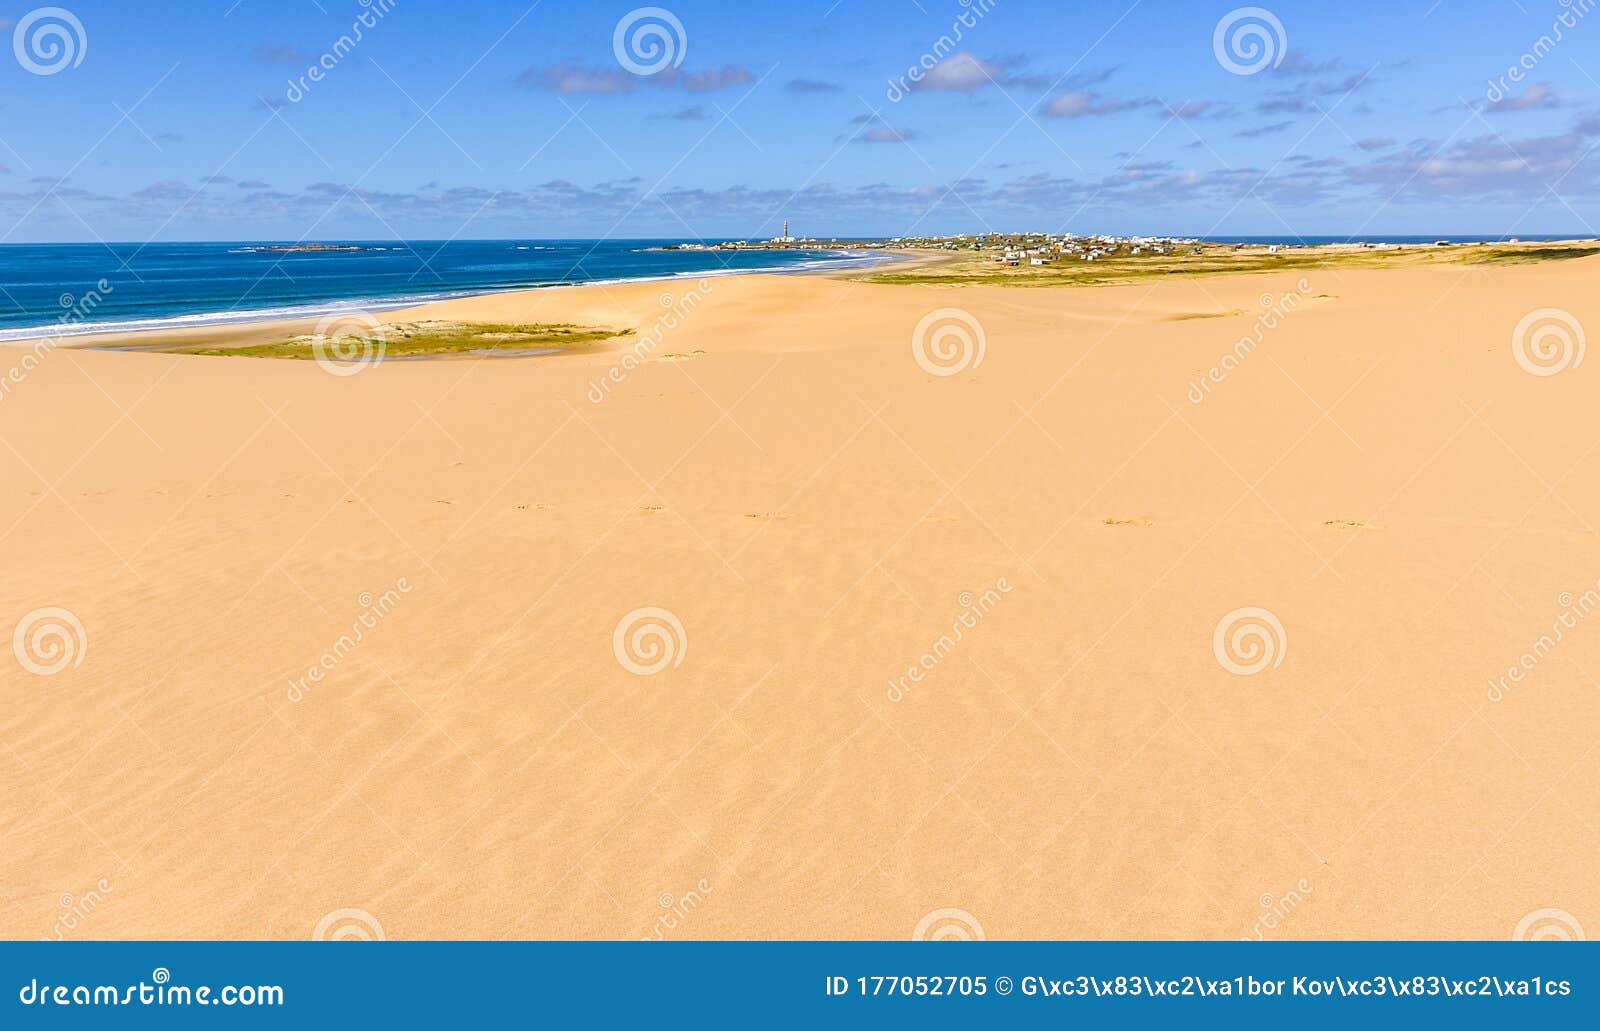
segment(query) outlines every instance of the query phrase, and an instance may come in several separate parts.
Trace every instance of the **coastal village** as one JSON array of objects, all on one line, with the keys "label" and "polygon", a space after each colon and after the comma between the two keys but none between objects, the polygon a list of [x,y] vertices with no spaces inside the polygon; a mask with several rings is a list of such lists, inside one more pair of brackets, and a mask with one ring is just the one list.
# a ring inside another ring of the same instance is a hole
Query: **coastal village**
[{"label": "coastal village", "polygon": [[[1205,248],[1218,245],[1187,237],[1080,235],[1065,233],[995,233],[867,239],[793,237],[786,221],[781,234],[770,239],[679,243],[651,249],[684,251],[819,250],[928,250],[952,252],[979,252],[988,255],[994,264],[1008,267],[1049,265],[1061,260],[1096,261],[1109,257],[1164,256],[1188,252],[1201,253]],[[1265,245],[1262,249],[1277,253],[1278,245]]]},{"label": "coastal village", "polygon": [[1179,248],[1204,246],[1201,240],[1192,238],[1024,233],[1009,234],[995,233],[878,239],[857,239],[794,237],[788,222],[784,222],[782,234],[767,240],[728,240],[715,243],[691,242],[666,245],[658,250],[703,251],[787,250],[793,249],[926,250],[991,252],[996,263],[1010,266],[1048,264],[1063,258],[1093,261],[1107,256],[1176,254]]},{"label": "coastal village", "polygon": [[890,246],[917,249],[990,252],[993,263],[1011,267],[1023,265],[1042,266],[1061,260],[1095,261],[1112,256],[1170,255],[1185,247],[1194,248],[1197,254],[1202,244],[1198,239],[1138,236],[1121,237],[1104,235],[1078,236],[1067,234],[1023,234],[1011,235],[987,234],[983,236],[890,241]]},{"label": "coastal village", "polygon": [[786,221],[781,234],[772,238],[675,244],[653,249],[703,251],[771,251],[926,252],[947,255],[951,260],[932,263],[937,269],[884,269],[874,274],[878,282],[1007,282],[1015,278],[1030,284],[1103,283],[1150,275],[1267,271],[1276,269],[1322,267],[1333,263],[1350,267],[1406,262],[1515,260],[1525,249],[1516,237],[1492,245],[1445,240],[1399,242],[1371,240],[1324,242],[1225,241],[1187,236],[1118,235],[1032,232],[907,236],[885,239],[796,237]]}]

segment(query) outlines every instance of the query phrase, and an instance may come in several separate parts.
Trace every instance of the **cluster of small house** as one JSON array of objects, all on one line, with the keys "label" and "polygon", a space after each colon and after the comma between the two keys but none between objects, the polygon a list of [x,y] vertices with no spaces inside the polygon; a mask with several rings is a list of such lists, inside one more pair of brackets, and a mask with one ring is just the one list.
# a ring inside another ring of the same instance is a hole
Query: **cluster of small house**
[{"label": "cluster of small house", "polygon": [[1184,244],[1194,245],[1194,240],[1157,237],[1118,237],[1101,235],[1084,237],[1068,236],[1027,237],[1021,240],[1009,239],[995,247],[982,237],[970,248],[976,250],[994,249],[993,261],[1004,266],[1018,266],[1026,263],[1032,266],[1050,265],[1060,260],[1096,261],[1108,256],[1123,254],[1134,256],[1171,254]]}]

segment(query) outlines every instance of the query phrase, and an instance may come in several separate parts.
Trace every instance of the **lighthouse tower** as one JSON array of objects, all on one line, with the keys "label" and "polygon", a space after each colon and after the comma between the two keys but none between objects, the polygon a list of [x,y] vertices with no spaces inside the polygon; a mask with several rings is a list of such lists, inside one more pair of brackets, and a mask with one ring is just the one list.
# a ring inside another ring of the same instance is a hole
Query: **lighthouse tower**
[{"label": "lighthouse tower", "polygon": [[774,243],[790,243],[794,242],[794,238],[790,232],[790,226],[788,220],[784,220],[782,234],[773,240]]}]

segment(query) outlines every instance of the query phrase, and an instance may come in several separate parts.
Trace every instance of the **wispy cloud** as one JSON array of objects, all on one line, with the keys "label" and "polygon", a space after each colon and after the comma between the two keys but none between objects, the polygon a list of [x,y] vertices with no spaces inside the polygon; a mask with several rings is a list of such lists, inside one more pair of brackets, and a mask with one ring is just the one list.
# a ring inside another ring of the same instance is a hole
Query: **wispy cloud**
[{"label": "wispy cloud", "polygon": [[1283,113],[1313,113],[1319,111],[1318,97],[1337,97],[1353,93],[1373,85],[1374,77],[1366,73],[1351,73],[1339,79],[1329,80],[1305,81],[1296,86],[1276,92],[1266,99],[1257,103],[1256,110],[1262,114]]},{"label": "wispy cloud", "polygon": [[1191,100],[1175,105],[1164,105],[1167,112],[1174,117],[1189,121],[1209,118],[1216,119],[1232,117],[1234,113],[1233,106],[1210,100]]},{"label": "wispy cloud", "polygon": [[629,93],[634,89],[634,77],[619,68],[593,68],[563,62],[544,67],[527,69],[518,76],[518,82],[525,87],[541,89],[553,93],[567,95],[617,95]]},{"label": "wispy cloud", "polygon": [[788,81],[784,87],[786,91],[798,94],[821,94],[838,92],[842,89],[838,84],[824,80],[805,78],[796,78]]},{"label": "wispy cloud", "polygon": [[916,137],[913,131],[888,126],[881,126],[863,131],[854,138],[856,143],[897,143],[906,142]]},{"label": "wispy cloud", "polygon": [[851,124],[860,127],[850,138],[853,143],[903,143],[915,138],[916,134],[910,130],[891,126],[879,116],[870,114],[858,116],[852,120]]},{"label": "wispy cloud", "polygon": [[1074,118],[1105,115],[1154,106],[1158,102],[1151,98],[1140,98],[1134,99],[1104,96],[1084,89],[1058,94],[1048,100],[1041,110],[1044,115],[1054,118]]},{"label": "wispy cloud", "polygon": [[1491,113],[1511,113],[1531,110],[1548,109],[1559,107],[1560,103],[1549,83],[1541,82],[1530,85],[1521,93],[1504,97],[1498,101],[1487,105],[1486,110]]},{"label": "wispy cloud", "polygon": [[1283,61],[1273,70],[1271,74],[1287,77],[1310,77],[1330,74],[1342,67],[1342,62],[1337,58],[1319,62],[1311,58],[1303,50],[1291,49],[1285,56]]},{"label": "wispy cloud", "polygon": [[1248,129],[1239,131],[1234,134],[1237,138],[1255,139],[1278,134],[1290,128],[1294,123],[1290,121],[1282,121],[1258,126]]},{"label": "wispy cloud", "polygon": [[754,72],[741,66],[728,65],[720,67],[684,73],[669,69],[645,81],[665,87],[678,85],[690,92],[700,93],[713,92],[753,83],[757,78]]},{"label": "wispy cloud", "polygon": [[971,93],[993,86],[1007,87],[1014,86],[1043,89],[1052,81],[1041,74],[1026,74],[1020,70],[1027,62],[1027,57],[1017,56],[982,59],[968,52],[961,51],[951,54],[931,67],[913,87],[913,92],[920,90]]},{"label": "wispy cloud", "polygon": [[316,59],[314,55],[288,44],[264,43],[254,47],[251,52],[252,56],[256,61],[264,63],[305,67],[313,63]]},{"label": "wispy cloud", "polygon": [[1581,121],[1574,131],[1561,134],[1508,140],[1495,133],[1458,141],[1443,147],[1433,140],[1419,140],[1351,170],[1352,181],[1405,191],[1406,198],[1517,196],[1538,196],[1559,180],[1563,195],[1589,194],[1600,188],[1600,165]]},{"label": "wispy cloud", "polygon": [[[653,189],[649,180],[471,183],[388,190],[329,180],[275,190],[267,181],[243,178],[225,189],[195,182],[195,170],[110,192],[61,184],[52,177],[0,176],[0,213],[41,221],[51,191],[70,197],[73,210],[92,220],[113,215],[153,229],[167,224],[181,205],[185,229],[216,224],[238,226],[243,236],[278,225],[316,221],[349,235],[386,230],[382,222],[410,235],[464,223],[491,203],[508,232],[612,223],[660,203],[708,236],[709,228],[758,224],[778,209],[812,224],[913,224],[953,190],[959,201],[938,210],[952,220],[991,219],[1077,207],[1087,201],[1142,213],[1222,212],[1253,196],[1274,205],[1337,201],[1366,211],[1377,205],[1415,205],[1434,211],[1442,201],[1463,209],[1504,202],[1519,211],[1553,184],[1576,205],[1600,195],[1600,109],[1584,109],[1562,132],[1531,136],[1510,133],[1516,119],[1470,140],[1431,135],[1405,142],[1378,135],[1350,144],[1334,131],[1321,139],[1338,143],[1345,156],[1297,153],[1256,167],[1215,168],[1193,151],[1175,151],[1172,157],[1118,155],[1115,171],[1061,175],[1036,172],[1030,162],[1009,173],[989,165],[993,180],[975,176],[953,182],[811,182],[697,186],[689,184]],[[889,145],[877,151],[911,176],[918,163],[894,162],[894,145],[915,138],[911,129],[864,114],[850,122],[839,142]],[[1281,119],[1238,127],[1243,134],[1276,131]],[[1090,95],[1087,108],[1105,107],[1106,99]]]},{"label": "wispy cloud", "polygon": [[169,180],[152,183],[132,193],[130,199],[136,202],[151,203],[188,202],[197,191],[186,183]]},{"label": "wispy cloud", "polygon": [[528,68],[517,77],[517,82],[524,87],[565,95],[586,95],[609,96],[632,94],[641,84],[661,89],[679,89],[692,93],[709,93],[753,83],[758,77],[749,69],[741,66],[729,65],[686,72],[670,68],[649,77],[635,76],[618,67],[590,67],[567,62],[560,62],[552,65]]}]

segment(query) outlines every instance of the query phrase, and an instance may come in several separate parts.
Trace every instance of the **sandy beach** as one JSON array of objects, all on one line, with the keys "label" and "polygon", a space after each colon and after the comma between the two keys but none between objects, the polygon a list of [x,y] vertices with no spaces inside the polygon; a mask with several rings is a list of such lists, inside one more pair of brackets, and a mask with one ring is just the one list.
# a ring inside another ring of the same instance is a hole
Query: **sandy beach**
[{"label": "sandy beach", "polygon": [[[1600,328],[1599,257],[1511,266],[1330,270],[1046,289],[885,285],[842,276],[752,276],[526,292],[455,300],[378,318],[581,324],[634,333],[585,352],[526,359],[387,361],[335,376],[315,362],[56,348],[0,400],[0,613],[4,628],[53,625],[65,655],[20,635],[0,669],[0,824],[5,836],[0,932],[14,938],[306,938],[340,912],[393,938],[908,938],[941,926],[989,938],[1503,938],[1542,908],[1600,927],[1597,721],[1600,705],[1600,440],[1593,429],[1595,361],[1541,362],[1524,319],[1547,308]],[[239,342],[293,328],[255,325],[203,334]],[[0,346],[0,375],[27,349]]]}]

